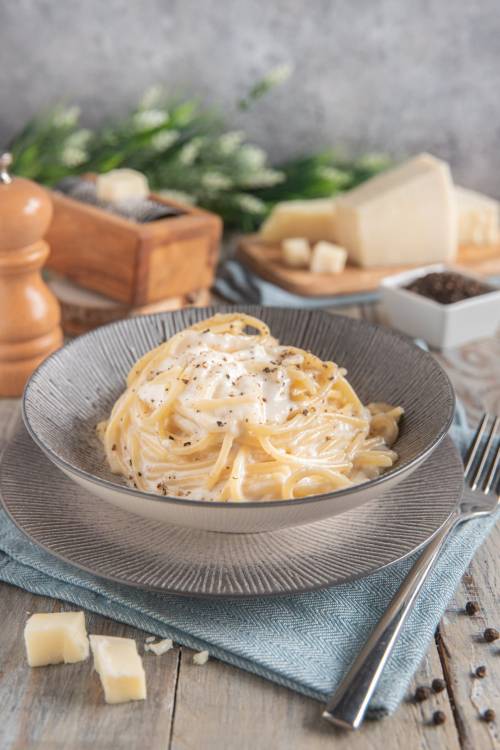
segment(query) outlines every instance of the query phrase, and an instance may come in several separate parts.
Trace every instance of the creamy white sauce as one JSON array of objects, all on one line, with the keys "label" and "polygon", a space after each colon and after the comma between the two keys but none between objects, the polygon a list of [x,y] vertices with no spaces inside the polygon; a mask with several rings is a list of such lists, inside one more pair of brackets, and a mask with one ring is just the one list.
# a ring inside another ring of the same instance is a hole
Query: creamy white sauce
[{"label": "creamy white sauce", "polygon": [[[203,427],[220,428],[237,435],[245,422],[283,424],[293,407],[290,397],[290,381],[285,367],[280,363],[288,349],[279,345],[273,338],[265,345],[252,343],[247,337],[191,331],[187,331],[168,358],[155,367],[155,375],[179,367],[184,371],[183,378],[187,381],[177,400],[179,407],[190,414],[197,414],[196,420],[203,422]],[[145,382],[138,390],[138,397],[154,409],[161,407],[169,395],[162,383]],[[250,397],[247,402],[223,406],[206,411],[199,417],[197,410],[197,401],[214,399],[231,399],[237,397]],[[303,357],[295,354],[284,360],[286,364],[301,364]]]}]

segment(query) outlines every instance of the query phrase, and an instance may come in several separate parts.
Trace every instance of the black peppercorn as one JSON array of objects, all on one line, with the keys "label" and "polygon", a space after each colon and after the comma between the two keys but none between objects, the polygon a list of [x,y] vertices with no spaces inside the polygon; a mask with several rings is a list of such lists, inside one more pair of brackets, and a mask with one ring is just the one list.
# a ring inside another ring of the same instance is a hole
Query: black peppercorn
[{"label": "black peppercorn", "polygon": [[429,688],[425,686],[420,686],[416,688],[415,695],[415,699],[417,702],[421,702],[429,698],[431,692]]},{"label": "black peppercorn", "polygon": [[494,710],[492,709],[486,709],[483,714],[483,719],[487,722],[492,722],[496,719],[496,714]]},{"label": "black peppercorn", "polygon": [[430,298],[441,304],[452,304],[459,301],[490,292],[492,288],[483,283],[454,272],[432,272],[416,279],[406,286],[408,290],[423,296]]},{"label": "black peppercorn", "polygon": [[472,616],[476,614],[479,610],[479,606],[477,602],[473,601],[468,601],[465,606],[465,610],[468,615]]},{"label": "black peppercorn", "polygon": [[446,722],[446,717],[443,711],[438,710],[434,712],[433,717],[433,723],[436,725],[440,725]]},{"label": "black peppercorn", "polygon": [[484,678],[486,674],[486,666],[482,665],[481,665],[477,667],[475,671],[475,675],[479,678]]},{"label": "black peppercorn", "polygon": [[500,635],[497,629],[493,628],[486,628],[484,631],[483,635],[486,642],[492,642],[496,640],[500,637]]},{"label": "black peppercorn", "polygon": [[432,688],[435,693],[443,692],[442,691],[446,689],[446,684],[444,680],[440,678],[435,678],[432,682]]}]

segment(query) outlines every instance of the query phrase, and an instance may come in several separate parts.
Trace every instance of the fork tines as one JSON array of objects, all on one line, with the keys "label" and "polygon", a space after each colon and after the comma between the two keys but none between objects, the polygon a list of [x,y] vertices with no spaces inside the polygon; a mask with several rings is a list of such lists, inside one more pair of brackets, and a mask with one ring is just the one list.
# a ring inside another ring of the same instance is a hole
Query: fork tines
[{"label": "fork tines", "polygon": [[[464,472],[466,481],[470,484],[471,490],[481,489],[486,494],[496,489],[496,478],[500,463],[500,439],[495,448],[495,441],[500,423],[500,418],[484,414],[482,418],[471,446]],[[485,442],[482,440],[486,437]]]}]

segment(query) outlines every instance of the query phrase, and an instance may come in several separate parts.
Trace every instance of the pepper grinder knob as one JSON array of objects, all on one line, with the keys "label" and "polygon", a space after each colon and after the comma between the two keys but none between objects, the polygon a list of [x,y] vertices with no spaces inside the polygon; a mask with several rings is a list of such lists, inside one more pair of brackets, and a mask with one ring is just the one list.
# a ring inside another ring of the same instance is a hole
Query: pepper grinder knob
[{"label": "pepper grinder knob", "polygon": [[42,238],[48,229],[52,216],[52,202],[47,191],[32,181],[10,175],[11,155],[7,153],[0,155],[0,396],[21,396],[26,380],[48,354],[62,345],[59,303],[41,278],[41,269],[49,254],[49,247]]}]

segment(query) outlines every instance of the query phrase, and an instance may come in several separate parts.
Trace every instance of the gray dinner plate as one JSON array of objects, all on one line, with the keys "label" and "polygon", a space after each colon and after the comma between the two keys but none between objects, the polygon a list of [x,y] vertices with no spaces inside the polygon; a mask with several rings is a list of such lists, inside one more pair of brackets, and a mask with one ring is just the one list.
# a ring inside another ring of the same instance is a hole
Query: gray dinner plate
[{"label": "gray dinner plate", "polygon": [[35,542],[59,558],[104,578],[133,586],[186,595],[239,597],[287,594],[330,586],[363,576],[403,558],[424,544],[445,522],[461,494],[463,485],[462,459],[448,436],[417,470],[391,490],[348,512],[310,524],[258,534],[226,534],[170,525],[142,518],[103,501],[76,484],[50,462],[21,425],[17,435],[4,454],[0,475],[0,489],[4,508],[18,527]]},{"label": "gray dinner plate", "polygon": [[139,357],[180,330],[217,312],[236,311],[234,307],[190,309],[133,318],[102,327],[76,339],[46,359],[33,375],[26,388],[23,402],[24,418],[30,434],[37,444],[59,468],[88,491],[128,512],[133,512],[147,519],[206,531],[261,532],[308,524],[341,514],[375,498],[403,481],[430,455],[447,433],[454,414],[454,392],[448,377],[432,355],[415,346],[409,339],[387,329],[363,321],[319,311],[243,306],[237,309],[263,319],[282,343],[308,349],[324,360],[332,360],[348,370],[347,377],[363,403],[382,401],[404,407],[399,436],[394,448],[399,457],[394,465],[375,479],[322,495],[290,500],[268,500],[257,502],[204,502],[143,492],[127,485],[121,477],[111,473],[95,429],[97,423],[108,416],[114,402],[124,390],[126,375]]}]

